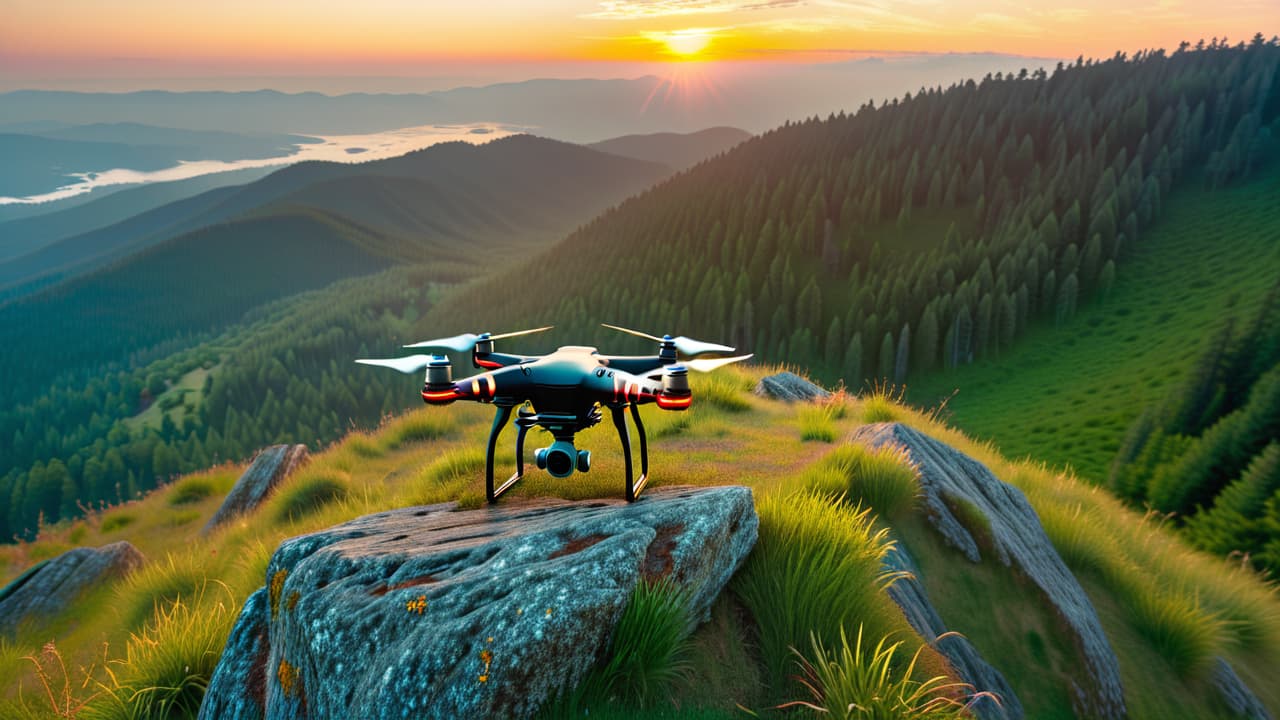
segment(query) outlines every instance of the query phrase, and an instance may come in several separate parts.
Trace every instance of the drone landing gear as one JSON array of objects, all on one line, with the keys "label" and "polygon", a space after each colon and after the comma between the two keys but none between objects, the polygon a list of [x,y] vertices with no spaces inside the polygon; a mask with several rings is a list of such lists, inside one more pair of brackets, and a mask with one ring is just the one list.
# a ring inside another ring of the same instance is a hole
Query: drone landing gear
[{"label": "drone landing gear", "polygon": [[497,440],[502,430],[510,420],[514,406],[506,405],[500,405],[495,416],[488,442],[486,456],[486,498],[490,504],[496,503],[497,499],[523,477],[523,444],[529,425],[517,421],[518,429],[516,449],[517,472],[495,489],[494,468],[494,458]]},{"label": "drone landing gear", "polygon": [[[626,500],[633,503],[641,494],[648,480],[647,436],[636,403],[624,403],[610,409],[614,425],[618,431],[625,462]],[[516,420],[517,429],[516,450],[517,471],[500,485],[495,484],[494,471],[496,447],[499,436],[512,417],[514,405],[497,405],[497,411],[491,428],[486,451],[486,498],[490,504],[496,503],[497,499],[524,477],[524,441],[529,428],[551,419],[548,415],[541,416],[522,410]],[[635,478],[629,431],[627,427],[625,411],[628,405],[639,435],[641,470],[640,478]],[[579,424],[578,429],[595,424],[600,416],[593,412],[593,418],[589,418],[589,424]],[[556,438],[566,437],[571,441],[572,435],[567,433]]]},{"label": "drone landing gear", "polygon": [[625,463],[626,496],[627,502],[634,502],[642,492],[648,478],[647,440],[645,431],[636,403],[629,403],[632,417],[638,430],[640,446],[641,466],[641,474],[638,480],[633,480],[633,466],[629,434],[624,413],[625,404],[610,408],[614,425],[618,431],[623,451]]}]

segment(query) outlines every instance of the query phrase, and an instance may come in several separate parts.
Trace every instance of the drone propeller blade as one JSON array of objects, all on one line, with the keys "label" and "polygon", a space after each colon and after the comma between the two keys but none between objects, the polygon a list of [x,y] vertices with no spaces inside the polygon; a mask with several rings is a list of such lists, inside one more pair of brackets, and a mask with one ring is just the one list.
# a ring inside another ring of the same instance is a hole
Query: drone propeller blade
[{"label": "drone propeller blade", "polygon": [[[735,348],[719,344],[703,342],[684,336],[670,339],[679,353],[688,357],[694,357],[704,354],[718,352],[733,352]],[[604,327],[662,343],[667,342],[669,338],[662,338],[638,331],[603,323]]]},{"label": "drone propeller blade", "polygon": [[551,329],[553,326],[539,328],[492,335],[468,333],[446,338],[425,341],[418,343],[402,346],[408,348],[425,348],[445,350],[451,350],[457,352],[471,352],[480,341],[501,339],[542,332]]},{"label": "drone propeller blade", "polygon": [[683,355],[690,357],[694,357],[704,354],[718,352],[733,352],[735,348],[723,345],[699,341],[683,336],[675,338],[676,349]]},{"label": "drone propeller blade", "polygon": [[746,360],[754,356],[748,353],[747,355],[723,358],[715,358],[699,359],[684,361],[681,364],[690,369],[701,372],[709,372],[726,365]]},{"label": "drone propeller blade", "polygon": [[432,360],[434,356],[421,354],[391,359],[358,359],[354,362],[368,365],[386,367],[396,370],[402,373],[409,374],[416,372],[426,367]]},{"label": "drone propeller blade", "polygon": [[452,350],[458,352],[468,352],[476,346],[479,336],[472,333],[466,333],[452,337],[430,340],[402,346],[406,348],[426,348],[446,350]]},{"label": "drone propeller blade", "polygon": [[555,326],[545,326],[545,327],[499,334],[490,336],[489,340],[494,340],[520,336],[544,332],[553,328]]},{"label": "drone propeller blade", "polygon": [[663,342],[663,338],[658,337],[638,331],[604,323],[601,326],[625,333],[659,342]]}]

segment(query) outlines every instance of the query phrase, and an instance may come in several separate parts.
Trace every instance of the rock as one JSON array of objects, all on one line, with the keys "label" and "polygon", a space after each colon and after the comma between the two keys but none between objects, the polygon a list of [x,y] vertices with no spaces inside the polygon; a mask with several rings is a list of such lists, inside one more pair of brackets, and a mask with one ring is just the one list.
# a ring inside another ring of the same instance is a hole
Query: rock
[{"label": "rock", "polygon": [[942,620],[932,605],[925,589],[919,579],[920,572],[903,545],[897,543],[885,557],[886,570],[907,572],[911,575],[898,580],[889,587],[888,594],[901,609],[912,628],[948,660],[960,680],[972,686],[976,693],[991,693],[996,699],[978,697],[970,707],[974,715],[981,720],[1021,720],[1024,716],[1024,710],[1014,691],[1000,672],[985,661],[967,638],[954,634],[939,638],[948,632]]},{"label": "rock", "polygon": [[1219,656],[1214,658],[1211,682],[1227,706],[1236,717],[1245,718],[1249,720],[1272,720],[1272,716],[1258,698],[1235,672],[1228,662]]},{"label": "rock", "polygon": [[830,397],[831,393],[823,388],[800,376],[788,371],[784,371],[773,375],[762,378],[754,389],[755,395],[787,401],[810,401]]},{"label": "rock", "polygon": [[276,486],[309,458],[306,446],[301,444],[287,445],[269,446],[259,451],[248,468],[240,477],[218,510],[204,527],[203,532],[208,533],[219,525],[239,515],[250,511],[258,506]]},{"label": "rock", "polygon": [[990,524],[989,543],[999,561],[1026,577],[1042,594],[1061,619],[1066,632],[1074,642],[1085,665],[1086,675],[1073,684],[1078,714],[1100,718],[1124,718],[1126,711],[1117,658],[1087,595],[1048,539],[1033,508],[1020,490],[997,479],[985,466],[960,452],[909,427],[898,423],[880,423],[858,427],[852,439],[872,447],[891,445],[902,447],[919,470],[923,504],[928,521],[941,533],[946,542],[960,550],[972,563],[982,561],[978,542],[952,512],[951,506],[964,502],[987,518]]},{"label": "rock", "polygon": [[27,622],[56,615],[62,611],[77,597],[88,588],[126,575],[144,563],[143,555],[129,542],[121,541],[98,548],[76,548],[34,566],[0,590],[0,636],[12,637],[20,626]]},{"label": "rock", "polygon": [[388,718],[530,717],[557,690],[576,686],[603,651],[637,581],[669,578],[688,593],[692,626],[708,618],[712,603],[755,544],[758,524],[750,490],[744,487],[651,489],[633,505],[615,499],[577,502],[537,498],[460,512],[454,504],[401,509],[372,515],[281,543],[267,568],[266,585],[247,601],[231,634],[202,705],[200,719],[367,717]]}]

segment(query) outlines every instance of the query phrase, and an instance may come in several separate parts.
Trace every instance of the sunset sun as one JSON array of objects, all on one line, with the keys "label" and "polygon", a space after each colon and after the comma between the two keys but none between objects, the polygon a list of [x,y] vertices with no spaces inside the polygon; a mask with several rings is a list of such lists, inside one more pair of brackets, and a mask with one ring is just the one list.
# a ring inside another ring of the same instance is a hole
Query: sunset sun
[{"label": "sunset sun", "polygon": [[713,31],[707,29],[693,28],[658,34],[653,38],[665,45],[670,53],[682,58],[691,58],[697,55],[705,49],[713,38]]}]

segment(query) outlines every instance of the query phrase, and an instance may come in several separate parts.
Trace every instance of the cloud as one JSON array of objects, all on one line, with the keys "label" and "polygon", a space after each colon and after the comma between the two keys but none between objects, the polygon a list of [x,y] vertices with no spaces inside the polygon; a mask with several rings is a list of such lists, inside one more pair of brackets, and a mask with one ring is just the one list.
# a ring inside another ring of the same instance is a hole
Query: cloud
[{"label": "cloud", "polygon": [[632,19],[701,14],[708,14],[763,10],[797,7],[804,4],[804,0],[602,0],[599,4],[601,9],[584,17],[603,19]]}]

